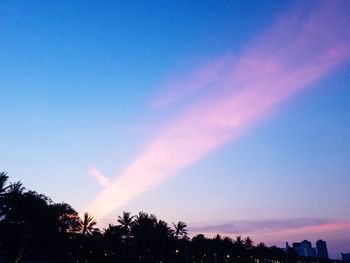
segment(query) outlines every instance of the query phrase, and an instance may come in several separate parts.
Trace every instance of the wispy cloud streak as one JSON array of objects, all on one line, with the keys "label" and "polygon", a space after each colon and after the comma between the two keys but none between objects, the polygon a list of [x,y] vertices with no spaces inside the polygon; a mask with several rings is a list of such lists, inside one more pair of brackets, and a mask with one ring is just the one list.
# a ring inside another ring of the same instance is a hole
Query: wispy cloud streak
[{"label": "wispy cloud streak", "polygon": [[96,167],[90,167],[89,171],[91,176],[95,178],[95,179],[100,185],[104,186],[108,186],[109,183],[110,185],[110,179],[102,175],[100,171],[98,171]]},{"label": "wispy cloud streak", "polygon": [[[123,173],[107,186],[93,201],[87,208],[98,217],[102,217],[124,204],[132,198],[155,187],[171,176],[177,173],[181,169],[196,162],[212,151],[236,138],[248,127],[266,116],[273,109],[289,97],[313,83],[332,71],[340,64],[350,58],[350,34],[348,14],[350,10],[349,2],[342,1],[317,2],[318,6],[314,6],[308,10],[297,8],[293,11],[280,17],[272,28],[259,36],[248,45],[245,52],[234,60],[222,58],[183,79],[187,81],[179,81],[182,86],[179,92],[173,91],[156,101],[158,106],[166,106],[202,89],[207,88],[210,82],[210,90],[192,102],[180,116],[174,119],[161,131],[158,136],[135,161],[130,164]],[[211,73],[206,76],[205,72]]]},{"label": "wispy cloud streak", "polygon": [[250,235],[256,233],[277,233],[300,232],[304,233],[313,232],[321,232],[334,230],[341,229],[350,229],[350,221],[343,221],[327,219],[300,218],[290,219],[282,219],[260,220],[236,220],[225,223],[219,224],[203,224],[191,227],[189,230],[193,233],[207,233],[214,234],[237,235]]}]

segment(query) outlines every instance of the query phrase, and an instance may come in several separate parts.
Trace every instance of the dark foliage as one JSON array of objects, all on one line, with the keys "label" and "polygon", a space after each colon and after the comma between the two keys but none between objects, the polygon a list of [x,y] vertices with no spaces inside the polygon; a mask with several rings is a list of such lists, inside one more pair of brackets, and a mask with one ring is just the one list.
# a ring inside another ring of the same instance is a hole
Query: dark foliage
[{"label": "dark foliage", "polygon": [[[9,262],[22,262],[29,261],[52,262],[147,262],[193,263],[198,262],[202,263],[265,262],[294,262],[300,259],[293,249],[283,250],[277,247],[268,247],[261,243],[255,246],[251,238],[238,236],[234,240],[218,235],[213,238],[207,238],[201,234],[189,239],[188,235],[187,226],[184,222],[172,223],[173,229],[164,221],[159,219],[154,215],[141,212],[133,217],[127,211],[116,219],[117,225],[111,224],[101,232],[96,226],[96,222],[92,215],[86,213],[80,218],[78,214],[68,203],[54,203],[46,196],[33,191],[26,190],[20,182],[7,184],[8,177],[6,173],[0,173],[0,258],[4,256]],[[308,259],[303,259],[305,263]]]}]

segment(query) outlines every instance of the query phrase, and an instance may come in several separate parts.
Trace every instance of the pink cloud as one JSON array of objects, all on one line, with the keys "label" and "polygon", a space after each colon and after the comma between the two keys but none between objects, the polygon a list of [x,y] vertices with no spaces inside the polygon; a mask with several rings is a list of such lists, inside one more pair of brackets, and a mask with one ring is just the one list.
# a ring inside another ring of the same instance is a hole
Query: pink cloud
[{"label": "pink cloud", "polygon": [[191,235],[194,235],[200,233],[208,234],[208,236],[212,236],[218,234],[229,236],[242,235],[250,235],[260,237],[264,237],[265,240],[269,241],[269,237],[273,236],[272,240],[276,240],[276,236],[286,237],[291,236],[299,237],[301,236],[325,233],[336,231],[350,231],[350,221],[348,220],[315,219],[309,218],[300,218],[298,219],[283,219],[261,220],[235,220],[227,223],[217,224],[199,224],[193,223],[190,229]]},{"label": "pink cloud", "polygon": [[90,167],[89,172],[91,176],[95,178],[95,179],[100,185],[105,186],[109,185],[110,183],[110,179],[102,175],[100,171],[98,171],[96,167]]},{"label": "pink cloud", "polygon": [[295,229],[286,229],[279,231],[279,234],[286,234],[284,235],[292,234],[301,236],[303,234],[310,234],[316,233],[318,234],[324,232],[329,232],[341,230],[350,230],[350,221],[334,221],[336,222],[331,222],[322,224],[309,226],[305,226]]},{"label": "pink cloud", "polygon": [[232,63],[233,59],[232,55],[227,54],[218,58],[210,64],[204,65],[199,68],[195,70],[188,76],[184,78],[175,80],[173,79],[168,80],[169,83],[164,83],[166,92],[152,103],[155,108],[159,108],[169,106],[169,105],[187,97],[203,89],[208,88],[209,85],[220,79],[225,72],[229,63]]},{"label": "pink cloud", "polygon": [[[167,105],[182,97],[206,87],[209,82],[211,89],[191,103],[183,113],[176,118],[171,118],[171,122],[159,132],[159,136],[127,167],[123,173],[112,182],[92,201],[87,209],[92,212],[99,218],[104,216],[134,197],[157,186],[183,168],[198,161],[214,150],[238,137],[246,129],[266,116],[281,103],[294,94],[333,71],[339,65],[350,58],[350,30],[347,23],[348,19],[345,10],[349,10],[349,2],[334,1],[330,2],[321,2],[308,13],[297,11],[280,17],[272,28],[259,36],[247,46],[246,52],[236,59],[234,64],[231,59],[220,59],[185,78],[179,93],[175,92],[172,99],[169,92],[158,104]],[[206,76],[205,72],[211,73]]]}]

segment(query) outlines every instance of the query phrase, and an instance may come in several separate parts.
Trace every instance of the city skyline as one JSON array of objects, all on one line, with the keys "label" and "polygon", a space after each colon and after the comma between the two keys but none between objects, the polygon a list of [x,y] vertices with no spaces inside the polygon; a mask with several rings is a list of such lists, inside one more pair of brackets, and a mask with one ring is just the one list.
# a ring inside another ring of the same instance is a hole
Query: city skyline
[{"label": "city skyline", "polygon": [[349,1],[284,1],[218,2],[210,1],[172,3],[152,2],[74,2],[64,1],[60,3],[40,1],[34,3],[2,1],[0,11],[0,115],[3,127],[0,137],[0,169],[8,172],[13,181],[19,180],[30,189],[46,194],[56,202],[68,202],[82,214],[86,211],[94,215],[102,226],[114,221],[122,211],[154,213],[170,222],[180,219],[188,224],[191,236],[197,233],[250,236],[255,240],[282,247],[287,242],[310,240],[314,243],[320,239],[327,241],[329,256],[340,259],[340,253],[350,253],[349,171],[350,137],[350,36]]}]

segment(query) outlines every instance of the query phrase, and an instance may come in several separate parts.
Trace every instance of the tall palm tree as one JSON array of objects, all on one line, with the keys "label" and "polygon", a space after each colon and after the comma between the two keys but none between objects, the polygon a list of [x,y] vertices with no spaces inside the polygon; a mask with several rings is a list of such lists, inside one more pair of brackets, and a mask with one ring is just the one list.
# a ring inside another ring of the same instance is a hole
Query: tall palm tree
[{"label": "tall palm tree", "polygon": [[118,220],[117,220],[120,225],[122,232],[123,237],[127,239],[129,239],[130,238],[131,228],[134,223],[134,220],[135,216],[130,216],[130,212],[126,212],[124,211],[122,216],[118,216]]},{"label": "tall palm tree", "polygon": [[118,216],[118,220],[117,220],[119,224],[120,224],[123,229],[128,230],[130,229],[130,227],[132,224],[135,217],[136,216],[130,216],[130,212],[126,212],[124,211],[122,216]]},{"label": "tall palm tree", "polygon": [[184,222],[180,221],[177,224],[173,223],[172,223],[174,227],[175,232],[175,236],[178,240],[179,237],[186,237],[188,233],[187,229],[187,225]]},{"label": "tall palm tree", "polygon": [[90,215],[86,212],[85,211],[83,219],[80,222],[80,226],[82,236],[91,235],[95,229],[94,227],[97,223],[93,216]]}]

